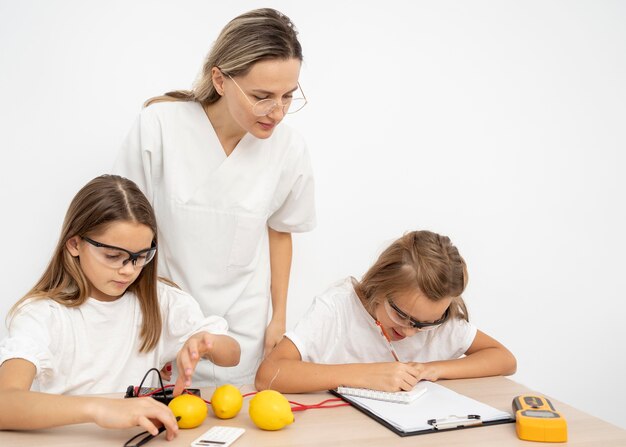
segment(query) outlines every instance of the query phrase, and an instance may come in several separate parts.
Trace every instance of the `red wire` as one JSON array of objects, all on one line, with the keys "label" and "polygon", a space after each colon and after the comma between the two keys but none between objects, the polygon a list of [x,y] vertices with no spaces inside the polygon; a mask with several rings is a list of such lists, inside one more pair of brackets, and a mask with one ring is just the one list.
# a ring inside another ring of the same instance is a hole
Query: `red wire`
[{"label": "red wire", "polygon": [[[308,405],[293,401],[287,401],[291,404],[296,406],[291,407],[292,411],[304,411],[310,409],[316,409],[333,408],[343,406],[349,406],[349,403],[344,403],[333,405],[324,405],[325,403],[330,402],[339,402],[343,400],[339,398],[330,398],[316,404],[312,404]],[[251,393],[244,394],[243,397],[251,396],[257,394],[257,392],[249,392]]]},{"label": "red wire", "polygon": [[340,407],[344,406],[348,406],[351,404],[347,403],[340,403],[342,404],[318,406],[314,405],[297,407],[292,407],[292,411],[303,411],[313,409],[324,409]]},{"label": "red wire", "polygon": [[332,399],[327,399],[323,401],[316,404],[312,404],[308,405],[293,401],[288,402],[292,404],[297,406],[296,407],[292,407],[292,411],[303,411],[311,409],[317,409],[334,408],[344,406],[349,406],[349,403],[343,403],[332,405],[324,405],[325,403],[330,402],[339,402],[343,400],[339,398],[330,398]]},{"label": "red wire", "polygon": [[299,402],[288,401],[290,402],[288,403],[304,407],[311,405],[309,406],[319,407],[319,406],[324,404],[327,402],[340,402],[344,399],[341,399],[337,397],[332,397],[332,398],[324,400],[315,404],[302,404]]},{"label": "red wire", "polygon": [[[349,403],[343,403],[331,405],[323,405],[329,402],[340,402],[343,400],[339,398],[331,398],[315,404],[305,404],[293,401],[287,401],[291,404],[296,406],[291,407],[292,411],[303,411],[311,409],[318,409],[333,408],[345,406],[349,406]],[[145,394],[139,395],[136,397],[146,397],[154,395],[160,393],[165,389],[174,387],[174,385],[167,385],[162,388],[155,389],[155,390]],[[252,392],[241,395],[243,398],[255,395],[258,392]],[[182,393],[192,394],[188,390],[184,389]],[[211,402],[204,399],[201,399],[210,406]]]}]

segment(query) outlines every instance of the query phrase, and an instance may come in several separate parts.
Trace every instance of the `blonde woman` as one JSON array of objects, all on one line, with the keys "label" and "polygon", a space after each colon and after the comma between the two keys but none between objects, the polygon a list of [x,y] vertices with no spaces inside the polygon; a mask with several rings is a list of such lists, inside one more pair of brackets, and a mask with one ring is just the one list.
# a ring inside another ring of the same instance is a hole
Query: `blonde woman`
[{"label": "blonde woman", "polygon": [[351,277],[339,282],[317,297],[307,313],[263,362],[256,376],[256,389],[270,388],[287,393],[320,391],[345,386],[390,391],[410,390],[421,380],[451,379],[513,374],[516,369],[516,358],[500,343],[470,324],[466,307],[461,295],[467,283],[467,269],[463,259],[449,238],[427,231],[414,231],[398,239],[387,248],[359,282]]},{"label": "blonde woman", "polygon": [[[288,113],[298,112],[307,102],[298,81],[303,54],[295,28],[288,17],[272,9],[259,9],[237,16],[222,30],[207,57],[200,76],[192,91],[175,91],[148,101],[127,138],[115,166],[115,171],[134,180],[153,204],[160,226],[160,273],[170,278],[196,298],[205,313],[224,317],[242,349],[241,363],[237,368],[225,369],[199,366],[196,378],[202,383],[251,383],[264,351],[269,352],[280,339],[285,331],[287,293],[292,253],[291,233],[310,231],[315,225],[313,177],[307,149],[302,138],[282,121]],[[268,323],[270,300],[273,311]]]},{"label": "blonde woman", "polygon": [[[8,335],[0,344],[0,429],[37,429],[90,421],[107,428],[143,427],[154,435],[161,424],[167,428],[167,439],[173,439],[178,428],[171,410],[153,399],[117,399],[77,396],[125,391],[129,385],[137,385],[148,370],[175,359],[180,373],[177,380],[175,394],[190,384],[193,371],[202,356],[222,366],[236,366],[240,353],[238,343],[226,334],[227,324],[223,318],[215,316],[205,318],[194,300],[187,294],[157,279],[155,263],[158,249],[156,220],[150,204],[133,182],[118,176],[101,176],[88,183],[76,194],[67,212],[59,240],[51,260],[41,278],[26,296],[16,303],[11,312]],[[146,386],[156,386],[153,376]]]}]

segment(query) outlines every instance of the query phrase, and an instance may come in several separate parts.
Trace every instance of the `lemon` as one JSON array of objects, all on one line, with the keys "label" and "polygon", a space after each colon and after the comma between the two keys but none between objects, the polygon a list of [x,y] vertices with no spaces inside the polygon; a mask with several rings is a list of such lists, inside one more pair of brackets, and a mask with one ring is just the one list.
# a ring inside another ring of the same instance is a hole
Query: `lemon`
[{"label": "lemon", "polygon": [[216,388],[211,399],[211,406],[217,418],[224,419],[229,419],[235,417],[241,409],[243,402],[243,398],[241,393],[238,388],[230,384],[226,384]]},{"label": "lemon", "polygon": [[272,390],[265,390],[256,394],[251,400],[249,404],[249,413],[250,417],[257,427],[266,430],[278,430],[294,422],[294,417],[288,400],[279,392]]},{"label": "lemon", "polygon": [[202,424],[207,415],[208,410],[205,402],[200,397],[189,394],[183,394],[172,399],[168,405],[175,417],[181,417],[178,421],[178,426],[183,429],[188,428],[194,428]]}]

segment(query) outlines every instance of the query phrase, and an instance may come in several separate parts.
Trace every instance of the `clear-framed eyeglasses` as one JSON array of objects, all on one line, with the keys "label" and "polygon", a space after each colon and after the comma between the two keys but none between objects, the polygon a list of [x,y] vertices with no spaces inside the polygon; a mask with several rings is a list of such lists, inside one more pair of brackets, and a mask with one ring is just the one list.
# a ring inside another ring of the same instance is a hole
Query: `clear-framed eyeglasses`
[{"label": "clear-framed eyeglasses", "polygon": [[115,269],[120,269],[125,266],[130,261],[134,267],[143,267],[151,261],[152,261],[156,253],[157,247],[153,242],[152,247],[134,253],[122,248],[101,243],[84,236],[80,237],[89,244],[88,246],[92,254],[99,262],[108,267]]},{"label": "clear-framed eyeglasses", "polygon": [[220,69],[223,74],[229,77],[241,92],[252,107],[252,111],[255,116],[265,116],[271,114],[277,107],[282,107],[283,114],[292,114],[297,112],[303,108],[307,103],[308,101],[299,83],[297,84],[299,89],[302,94],[302,97],[288,97],[285,103],[280,103],[273,99],[263,99],[253,103],[248,96],[231,75]]}]

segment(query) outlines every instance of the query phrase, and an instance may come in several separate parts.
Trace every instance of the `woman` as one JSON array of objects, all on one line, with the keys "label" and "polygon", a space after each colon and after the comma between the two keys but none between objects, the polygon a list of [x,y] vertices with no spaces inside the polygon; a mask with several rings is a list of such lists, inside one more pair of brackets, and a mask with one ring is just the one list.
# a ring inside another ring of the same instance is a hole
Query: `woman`
[{"label": "woman", "polygon": [[[264,351],[269,352],[285,332],[286,302],[292,252],[291,233],[309,231],[315,227],[314,184],[307,149],[301,137],[288,127],[280,124],[286,113],[297,112],[307,103],[298,81],[303,53],[290,19],[274,9],[259,9],[240,15],[227,24],[218,37],[204,64],[201,76],[192,90],[172,92],[147,102],[123,146],[114,171],[134,180],[146,194],[155,208],[160,227],[160,274],[169,277],[198,300],[204,313],[222,316],[229,322],[231,333],[241,345],[241,362],[237,368],[200,367],[196,379],[206,382],[214,378],[217,383],[251,383]],[[268,325],[268,310],[271,295],[272,316]]]}]

